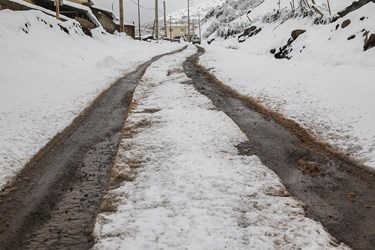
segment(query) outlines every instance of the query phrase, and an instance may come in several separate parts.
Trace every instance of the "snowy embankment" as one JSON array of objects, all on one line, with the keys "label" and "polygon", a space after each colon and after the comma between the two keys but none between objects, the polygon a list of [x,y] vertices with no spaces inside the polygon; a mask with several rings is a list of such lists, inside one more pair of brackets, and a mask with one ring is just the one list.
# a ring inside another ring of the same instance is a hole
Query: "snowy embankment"
[{"label": "snowy embankment", "polygon": [[[311,18],[290,18],[286,20],[268,23],[262,22],[261,16],[272,12],[270,1],[266,1],[251,12],[250,19],[259,21],[250,24],[262,29],[259,33],[239,43],[237,37],[225,40],[218,38],[209,46],[205,46],[206,52],[200,59],[200,63],[211,70],[222,81],[244,95],[252,96],[265,106],[280,113],[291,119],[296,121],[311,132],[317,138],[347,152],[370,167],[375,168],[375,110],[374,86],[375,73],[375,47],[364,51],[364,39],[375,33],[375,4],[371,2],[356,11],[349,14],[333,23],[316,25]],[[286,45],[292,31],[298,29],[307,30],[290,45],[288,55],[290,60],[284,59],[278,60],[269,52],[273,49],[278,50]],[[344,20],[351,20],[348,26],[343,25]],[[339,6],[333,5],[335,11],[340,10]],[[342,10],[346,5],[340,5]]]},{"label": "snowy embankment", "polygon": [[[96,244],[93,249],[266,249],[275,248],[285,249],[300,248],[323,249],[335,248],[333,240],[320,224],[305,217],[301,203],[290,197],[278,177],[260,162],[256,156],[239,156],[235,145],[248,139],[238,127],[222,112],[216,110],[210,100],[195,90],[183,72],[182,64],[186,57],[196,52],[195,48],[191,46],[186,50],[176,55],[165,57],[152,64],[145,74],[134,95],[134,107],[126,122],[124,132],[112,177],[112,186],[116,187],[108,192],[102,207],[102,213],[98,216],[95,228]],[[347,248],[341,244],[338,248]]]},{"label": "snowy embankment", "polygon": [[62,23],[38,11],[15,12],[3,9],[0,13],[0,38],[1,42],[0,51],[1,58],[0,63],[0,188],[12,178],[34,154],[59,132],[63,130],[81,112],[105,89],[111,85],[116,79],[133,70],[143,61],[147,60],[156,55],[176,49],[182,46],[177,44],[145,44],[131,39],[122,35],[110,35],[99,30],[93,30],[93,38],[84,35],[75,22],[68,22]]}]

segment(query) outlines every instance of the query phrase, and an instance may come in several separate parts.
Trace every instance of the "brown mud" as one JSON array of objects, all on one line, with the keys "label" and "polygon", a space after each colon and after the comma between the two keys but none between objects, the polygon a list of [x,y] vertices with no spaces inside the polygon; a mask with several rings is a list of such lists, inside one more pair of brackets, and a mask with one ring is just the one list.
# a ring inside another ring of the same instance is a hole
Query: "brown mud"
[{"label": "brown mud", "polygon": [[135,88],[148,67],[162,56],[183,51],[180,50],[158,56],[143,64],[136,70],[118,81],[100,95],[72,124],[59,134],[28,162],[24,168],[12,182],[0,191],[0,249],[88,249],[93,245],[94,241],[92,234],[94,222],[104,195],[107,189],[110,169],[118,149],[121,133],[129,108]]},{"label": "brown mud", "polygon": [[211,99],[216,108],[226,113],[239,127],[247,136],[249,140],[237,146],[241,155],[257,155],[265,165],[271,169],[279,176],[286,187],[292,195],[306,204],[305,211],[307,216],[322,223],[326,228],[339,242],[343,242],[354,249],[375,249],[375,172],[366,168],[345,154],[322,142],[318,141],[303,128],[296,123],[275,112],[266,109],[254,99],[242,95],[220,82],[204,68],[198,64],[198,57],[205,52],[200,47],[198,53],[188,58],[184,65],[185,72],[197,90]]}]

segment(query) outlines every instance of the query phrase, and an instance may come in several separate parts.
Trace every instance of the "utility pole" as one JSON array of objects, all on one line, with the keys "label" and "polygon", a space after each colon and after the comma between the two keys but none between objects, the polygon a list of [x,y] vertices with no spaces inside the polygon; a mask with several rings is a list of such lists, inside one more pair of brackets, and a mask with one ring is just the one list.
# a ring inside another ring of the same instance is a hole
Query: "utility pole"
[{"label": "utility pole", "polygon": [[190,0],[186,0],[188,1],[188,41],[190,42],[191,41],[190,32]]},{"label": "utility pole", "polygon": [[329,0],[327,0],[328,10],[329,10],[329,14],[332,15],[330,4]]},{"label": "utility pole", "polygon": [[142,40],[141,37],[141,31],[140,16],[140,0],[138,0],[138,21],[139,35],[139,40],[141,41]]},{"label": "utility pole", "polygon": [[172,43],[172,16],[170,16],[170,25],[169,23],[170,29],[169,28],[170,31],[170,40]]},{"label": "utility pole", "polygon": [[201,25],[200,14],[198,14],[198,20],[199,30],[199,34],[200,42],[202,40],[201,33]]},{"label": "utility pole", "polygon": [[155,30],[155,38],[158,42],[159,38],[158,31],[158,0],[155,0],[155,28],[154,26]]},{"label": "utility pole", "polygon": [[164,23],[165,35],[166,39],[168,37],[167,34],[167,27],[166,12],[166,3],[167,2],[163,1],[164,9]]},{"label": "utility pole", "polygon": [[124,13],[123,4],[123,0],[119,0],[119,4],[120,18],[120,32],[124,32]]},{"label": "utility pole", "polygon": [[[195,35],[195,21],[193,18],[192,23],[192,37],[196,36]],[[190,40],[191,40],[191,39],[190,38]]]},{"label": "utility pole", "polygon": [[56,10],[56,19],[59,20],[60,20],[60,0],[55,0]]}]

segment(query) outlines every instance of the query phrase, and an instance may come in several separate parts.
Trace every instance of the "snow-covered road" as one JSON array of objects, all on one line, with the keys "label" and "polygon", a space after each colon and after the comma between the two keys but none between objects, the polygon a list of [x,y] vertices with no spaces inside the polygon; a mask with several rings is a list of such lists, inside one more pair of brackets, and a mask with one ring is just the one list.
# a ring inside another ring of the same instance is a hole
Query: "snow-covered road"
[{"label": "snow-covered road", "polygon": [[[246,140],[246,136],[224,113],[217,111],[209,99],[201,95],[189,84],[189,80],[183,72],[182,63],[190,55],[197,51],[193,46],[176,56],[168,56],[154,63],[146,72],[134,95],[134,108],[127,120],[123,137],[117,157],[111,184],[117,186],[108,193],[105,204],[115,203],[115,207],[99,214],[95,228],[96,244],[93,249],[259,249],[280,248],[284,249],[299,248],[324,249],[335,248],[332,238],[319,223],[305,217],[301,203],[289,196],[278,177],[260,162],[256,156],[238,156],[236,145]],[[342,244],[338,248],[346,248]]]}]

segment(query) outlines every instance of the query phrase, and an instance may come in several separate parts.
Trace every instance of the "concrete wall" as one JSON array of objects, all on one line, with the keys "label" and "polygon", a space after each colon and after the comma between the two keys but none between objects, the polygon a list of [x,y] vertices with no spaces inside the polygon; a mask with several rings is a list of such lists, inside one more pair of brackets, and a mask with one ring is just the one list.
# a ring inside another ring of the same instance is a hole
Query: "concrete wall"
[{"label": "concrete wall", "polygon": [[6,0],[0,0],[0,5],[4,6],[2,7],[3,9],[8,8],[12,10],[20,11],[24,10],[28,10],[32,9],[28,7],[17,3],[15,2],[10,1]]},{"label": "concrete wall", "polygon": [[109,33],[113,34],[116,29],[116,26],[112,19],[101,11],[92,8],[92,11],[93,13],[101,24],[105,30]]},{"label": "concrete wall", "polygon": [[135,37],[135,26],[133,25],[124,25],[125,31],[125,33],[134,39]]},{"label": "concrete wall", "polygon": [[69,0],[69,1],[80,4],[85,4],[83,5],[89,6],[90,0]]},{"label": "concrete wall", "polygon": [[[124,26],[125,32],[126,34],[134,39],[135,37],[135,27],[134,25],[126,24]],[[120,29],[119,25],[116,25],[116,29],[119,33]]]}]

